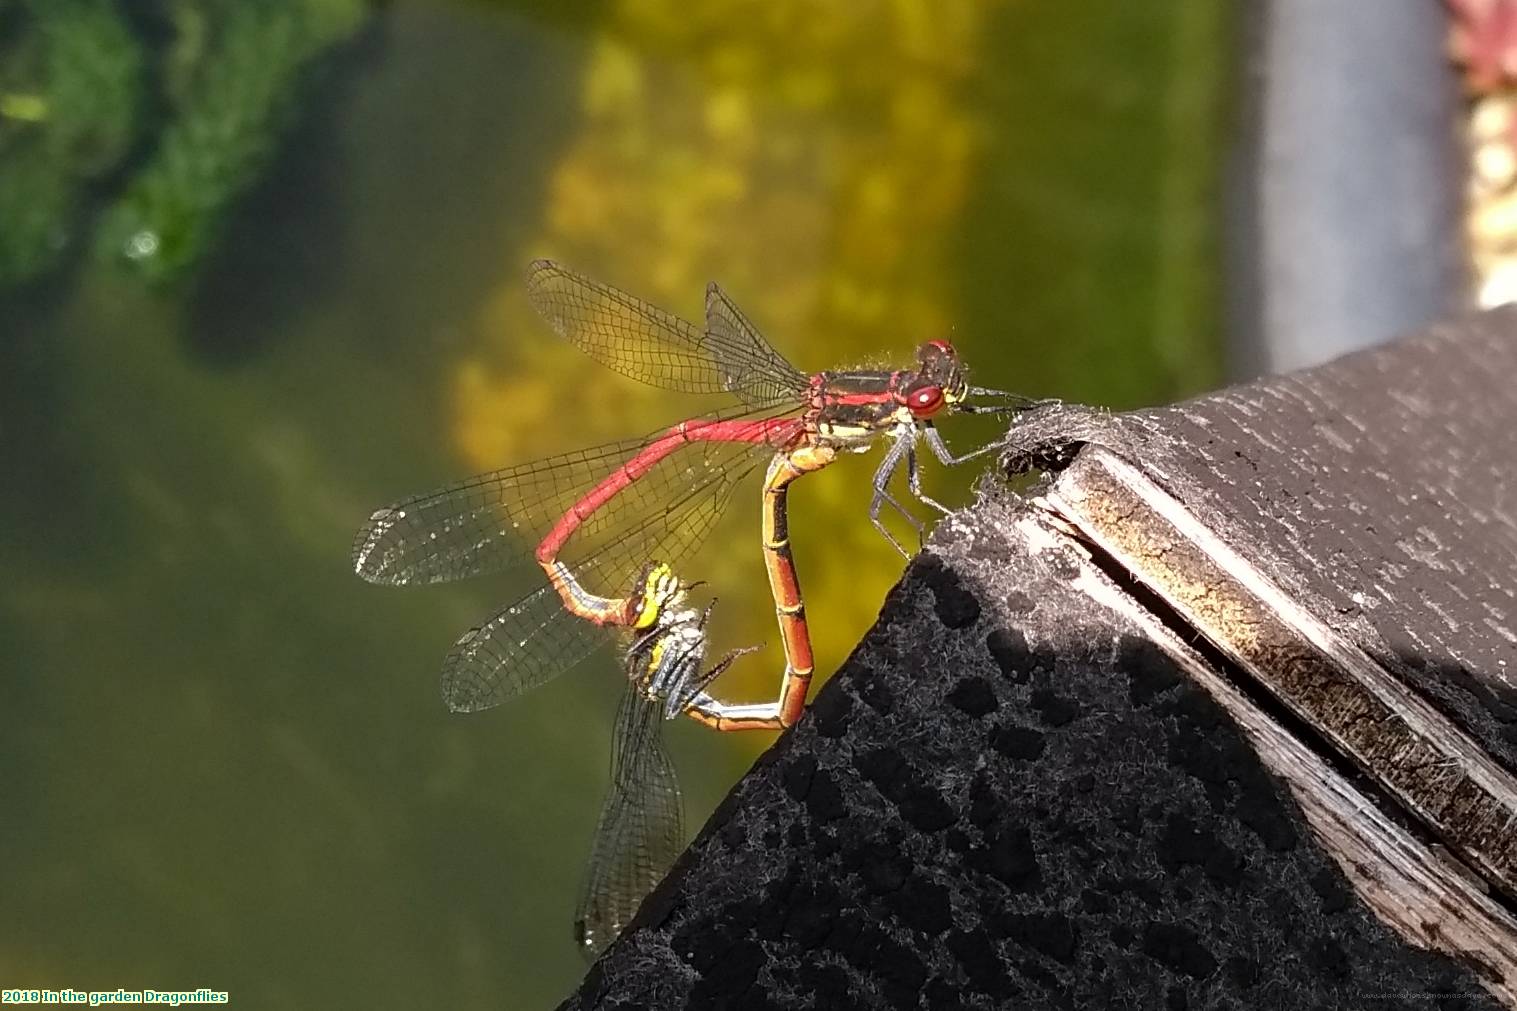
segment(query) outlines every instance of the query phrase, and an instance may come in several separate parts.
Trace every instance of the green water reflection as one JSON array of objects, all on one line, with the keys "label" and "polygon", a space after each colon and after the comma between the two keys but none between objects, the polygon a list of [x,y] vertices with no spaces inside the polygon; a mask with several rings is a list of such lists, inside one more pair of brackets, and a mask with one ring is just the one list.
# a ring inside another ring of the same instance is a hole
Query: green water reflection
[{"label": "green water reflection", "polygon": [[[435,670],[452,639],[533,577],[408,592],[367,586],[348,571],[349,538],[372,507],[471,471],[652,428],[691,406],[592,367],[530,317],[518,281],[527,260],[545,253],[690,315],[714,276],[801,368],[877,361],[949,331],[985,385],[1125,406],[1196,392],[1215,378],[1213,236],[1224,31],[1216,4],[666,3],[608,1],[591,5],[393,3],[335,60],[259,188],[236,205],[188,282],[149,292],[139,273],[87,258],[0,303],[0,683],[3,687],[0,984],[77,989],[215,987],[244,1007],[545,1007],[568,993],[582,972],[567,925],[603,784],[617,686],[603,657],[510,706],[473,718],[448,716],[436,697]],[[794,526],[823,672],[835,667],[872,617],[900,564],[864,522],[858,488],[873,460],[851,461],[796,488]],[[742,502],[689,573],[716,584],[722,644],[772,639],[756,552],[730,553],[753,537],[756,505]],[[724,739],[681,725],[669,734],[696,827],[765,741]],[[772,682],[773,644],[732,689],[753,697]],[[973,475],[932,473],[935,490],[963,497]]]}]

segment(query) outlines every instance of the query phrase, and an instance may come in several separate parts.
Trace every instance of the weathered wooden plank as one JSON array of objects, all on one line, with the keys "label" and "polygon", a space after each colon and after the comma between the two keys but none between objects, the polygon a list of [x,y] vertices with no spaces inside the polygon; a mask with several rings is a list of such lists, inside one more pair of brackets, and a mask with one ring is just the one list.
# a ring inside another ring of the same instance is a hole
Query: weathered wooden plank
[{"label": "weathered wooden plank", "polygon": [[[1401,939],[1360,899],[1284,782],[1266,771],[1239,722],[1192,677],[1200,658],[1092,563],[1086,546],[1044,510],[996,495],[944,525],[929,557],[914,565],[855,654],[823,689],[806,716],[751,771],[566,1007],[1199,1007],[1495,1007],[1467,950],[1464,965]],[[1317,770],[1322,763],[1307,751],[1299,761]]]},{"label": "weathered wooden plank", "polygon": [[[944,525],[849,662],[823,689],[809,713],[748,775],[567,1007],[1152,1006],[1517,1007],[1512,828],[1517,761],[1517,309],[1436,327],[1393,346],[1165,408],[1117,417],[1066,407],[1022,417],[1009,438],[1006,470],[1050,475],[1023,500],[995,492]],[[1444,846],[1468,860],[1476,874],[1439,857]]]}]

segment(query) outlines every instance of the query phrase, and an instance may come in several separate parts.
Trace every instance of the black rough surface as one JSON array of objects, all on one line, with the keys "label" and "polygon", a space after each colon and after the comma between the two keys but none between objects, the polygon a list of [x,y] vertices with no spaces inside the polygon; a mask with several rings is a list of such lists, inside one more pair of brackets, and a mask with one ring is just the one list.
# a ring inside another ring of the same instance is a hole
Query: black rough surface
[{"label": "black rough surface", "polygon": [[1287,793],[1264,770],[1224,714],[1133,626],[1071,586],[1078,564],[1059,548],[1033,552],[1012,526],[1021,506],[992,497],[948,525],[888,600],[879,622],[794,728],[745,776],[623,936],[594,967],[564,1008],[1496,1008],[1468,969],[1399,941],[1361,905],[1332,861],[1319,851]]}]

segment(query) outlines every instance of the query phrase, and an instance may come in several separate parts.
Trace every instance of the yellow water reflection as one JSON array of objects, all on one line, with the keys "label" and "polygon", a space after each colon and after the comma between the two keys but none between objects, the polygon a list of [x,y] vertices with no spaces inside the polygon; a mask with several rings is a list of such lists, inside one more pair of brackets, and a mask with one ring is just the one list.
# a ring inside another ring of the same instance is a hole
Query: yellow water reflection
[{"label": "yellow water reflection", "polygon": [[[582,81],[580,128],[551,171],[538,234],[504,270],[501,289],[486,308],[485,331],[499,335],[500,346],[460,364],[456,383],[458,440],[465,455],[481,469],[676,421],[675,397],[634,384],[555,345],[521,296],[520,267],[532,255],[548,255],[696,320],[707,280],[718,279],[784,353],[805,370],[883,360],[908,363],[915,342],[948,333],[954,315],[945,293],[946,246],[962,212],[983,130],[966,96],[979,70],[982,24],[996,5],[977,2],[880,1],[682,4],[667,0],[620,0],[592,42]],[[822,671],[828,672],[871,619],[902,562],[867,524],[857,468],[849,480],[809,480],[796,490],[800,563],[816,628]],[[718,587],[724,616],[745,615],[741,636],[773,639],[761,576]],[[750,538],[756,538],[757,488],[733,504]],[[773,680],[750,662],[736,688],[752,696]],[[714,579],[708,568],[684,573]]]}]

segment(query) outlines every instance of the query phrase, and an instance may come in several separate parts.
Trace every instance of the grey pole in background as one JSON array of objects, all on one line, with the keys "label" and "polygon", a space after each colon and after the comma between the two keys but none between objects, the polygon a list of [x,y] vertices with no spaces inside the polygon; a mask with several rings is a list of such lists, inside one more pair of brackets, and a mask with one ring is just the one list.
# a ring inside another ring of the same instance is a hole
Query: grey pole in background
[{"label": "grey pole in background", "polygon": [[1450,16],[1437,0],[1271,0],[1253,6],[1245,66],[1243,140],[1235,163],[1228,226],[1230,369],[1234,379],[1308,366],[1407,332],[1466,303],[1462,227],[1464,164],[1458,135],[1463,109],[1458,78],[1446,52]]}]

